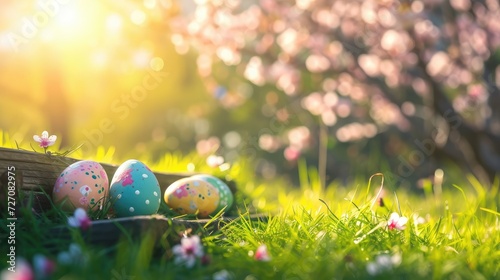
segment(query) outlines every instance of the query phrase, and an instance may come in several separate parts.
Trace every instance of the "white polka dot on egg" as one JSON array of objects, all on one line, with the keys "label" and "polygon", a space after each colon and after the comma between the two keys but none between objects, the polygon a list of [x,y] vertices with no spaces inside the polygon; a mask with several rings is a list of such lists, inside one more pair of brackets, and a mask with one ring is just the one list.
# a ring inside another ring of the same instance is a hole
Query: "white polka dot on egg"
[{"label": "white polka dot on egg", "polygon": [[139,195],[140,193],[139,189],[138,191],[137,189],[135,192],[136,195]]},{"label": "white polka dot on egg", "polygon": [[142,174],[143,179],[144,178],[148,178],[148,175],[146,174]]},{"label": "white polka dot on egg", "polygon": [[117,197],[117,199],[121,199],[122,195],[120,194],[118,194]]},{"label": "white polka dot on egg", "polygon": [[134,212],[136,210],[132,207],[130,207],[129,210],[130,212]]},{"label": "white polka dot on egg", "polygon": [[148,205],[151,203],[149,202],[151,201],[147,200],[144,202]]},{"label": "white polka dot on egg", "polygon": [[155,190],[154,195],[154,196],[158,196],[158,194]]}]

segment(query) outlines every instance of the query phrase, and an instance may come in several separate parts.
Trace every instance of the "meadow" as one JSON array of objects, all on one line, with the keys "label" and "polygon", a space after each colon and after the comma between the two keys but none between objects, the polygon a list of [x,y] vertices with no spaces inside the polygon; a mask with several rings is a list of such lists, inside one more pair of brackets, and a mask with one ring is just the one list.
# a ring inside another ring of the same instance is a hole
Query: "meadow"
[{"label": "meadow", "polygon": [[[149,234],[147,230],[138,238],[132,238],[125,228],[116,238],[117,242],[109,245],[90,244],[85,236],[92,235],[92,225],[88,229],[69,227],[67,218],[73,214],[64,212],[56,206],[40,214],[32,211],[30,194],[19,194],[27,204],[20,208],[15,232],[17,268],[22,270],[21,263],[34,274],[34,278],[13,278],[5,268],[1,279],[280,279],[498,279],[500,272],[499,180],[489,188],[482,187],[471,175],[464,182],[455,182],[445,174],[441,192],[437,192],[429,181],[420,192],[399,189],[384,180],[383,172],[346,185],[334,182],[323,188],[316,170],[299,161],[300,186],[294,187],[283,179],[263,180],[256,177],[249,164],[242,160],[223,169],[208,167],[198,155],[167,154],[157,162],[142,158],[155,171],[166,172],[183,171],[191,164],[196,172],[211,174],[234,181],[237,187],[236,205],[225,214],[234,218],[225,221],[219,215],[203,226],[190,230],[174,227],[160,235]],[[177,252],[184,239],[194,242],[194,236],[199,236],[198,254],[192,255],[192,262],[182,262]],[[117,163],[112,150],[100,148],[95,155],[85,156],[77,151],[70,156],[104,162]],[[8,220],[2,219],[1,225],[2,255],[2,268],[8,261],[6,241],[9,233]],[[69,238],[53,237],[51,229],[59,226],[68,227],[71,234]],[[175,219],[194,219],[192,216],[177,217],[163,202],[158,214]],[[90,212],[90,219],[105,219],[106,213]],[[251,218],[254,213],[264,214],[262,219]]]}]

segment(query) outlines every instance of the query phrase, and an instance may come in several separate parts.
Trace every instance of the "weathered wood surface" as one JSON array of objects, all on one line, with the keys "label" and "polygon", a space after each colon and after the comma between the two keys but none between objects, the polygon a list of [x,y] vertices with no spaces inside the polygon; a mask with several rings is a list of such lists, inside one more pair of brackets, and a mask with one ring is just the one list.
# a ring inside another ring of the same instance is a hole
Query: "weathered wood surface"
[{"label": "weathered wood surface", "polygon": [[[83,237],[87,243],[96,245],[109,246],[115,245],[119,241],[121,237],[128,236],[132,241],[143,238],[147,235],[152,235],[155,241],[155,248],[161,247],[160,241],[165,234],[167,234],[167,240],[170,244],[177,243],[181,232],[191,229],[193,233],[198,233],[202,228],[204,232],[209,234],[218,230],[223,226],[235,220],[241,219],[241,217],[222,217],[212,220],[207,219],[191,220],[186,220],[166,217],[161,215],[153,215],[149,216],[140,216],[93,221],[89,229],[82,231]],[[71,240],[71,233],[69,228],[65,225],[51,229],[50,236],[55,240]],[[243,216],[243,219],[247,219],[253,221],[267,221],[268,216],[259,214],[253,214],[255,215]]]},{"label": "weathered wood surface", "polygon": [[[27,151],[3,148],[0,148],[0,174],[6,173],[8,166],[15,166],[17,175],[21,177],[16,183],[19,189],[29,191],[41,191],[42,188],[46,193],[51,194],[55,182],[62,171],[71,164],[79,160],[77,159]],[[159,182],[162,192],[172,183],[179,179],[194,175],[194,173],[168,173],[154,172],[155,175]],[[113,165],[100,163],[105,170],[110,180],[118,167],[117,165]]]}]

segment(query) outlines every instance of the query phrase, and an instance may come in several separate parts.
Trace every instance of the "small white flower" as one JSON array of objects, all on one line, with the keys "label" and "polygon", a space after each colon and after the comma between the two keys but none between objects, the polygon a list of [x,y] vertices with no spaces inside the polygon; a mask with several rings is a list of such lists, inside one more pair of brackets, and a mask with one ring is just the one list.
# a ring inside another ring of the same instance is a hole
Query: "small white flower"
[{"label": "small white flower", "polygon": [[213,280],[228,280],[232,279],[232,275],[226,270],[222,270],[217,272],[213,274]]},{"label": "small white flower", "polygon": [[379,268],[385,269],[389,269],[393,267],[392,266],[391,256],[383,254],[376,257],[376,262]]},{"label": "small white flower", "polygon": [[56,142],[57,138],[57,136],[55,135],[51,135],[49,138],[49,134],[47,131],[43,131],[41,135],[42,136],[34,135],[33,138],[34,140],[39,143],[40,147],[44,148],[45,149],[50,146],[51,146]]},{"label": "small white flower", "polygon": [[83,252],[81,248],[78,244],[74,243],[71,243],[68,251],[64,251],[59,253],[57,259],[59,263],[67,265],[74,264],[85,264],[88,258]]},{"label": "small white flower", "polygon": [[399,230],[403,230],[406,228],[406,224],[408,220],[408,218],[402,216],[400,217],[398,213],[394,212],[390,215],[388,222],[388,226],[389,230],[397,229]]},{"label": "small white flower", "polygon": [[418,225],[426,223],[426,221],[424,217],[417,215],[419,214],[414,214],[413,217],[413,223],[416,225]]},{"label": "small white flower", "polygon": [[397,254],[393,256],[387,255],[388,254],[383,254],[376,257],[374,262],[369,262],[366,267],[367,272],[371,275],[374,276],[382,273],[386,271],[392,270],[395,266],[398,266],[401,262],[401,255]]},{"label": "small white flower", "polygon": [[349,219],[349,214],[345,213],[343,213],[340,217],[341,220],[345,222],[347,222]]},{"label": "small white flower", "polygon": [[91,225],[91,221],[87,214],[87,212],[82,208],[77,208],[75,211],[73,216],[69,217],[68,218],[68,224],[72,227],[78,227],[84,230],[88,229]]},{"label": "small white flower", "polygon": [[181,244],[175,245],[172,250],[175,256],[174,262],[177,264],[185,264],[189,269],[195,265],[197,258],[201,258],[203,255],[203,247],[200,240],[199,236],[195,235],[191,237],[183,237],[181,240]]},{"label": "small white flower", "polygon": [[224,158],[222,156],[210,155],[206,160],[207,165],[214,168],[217,167],[218,167],[224,163]]}]

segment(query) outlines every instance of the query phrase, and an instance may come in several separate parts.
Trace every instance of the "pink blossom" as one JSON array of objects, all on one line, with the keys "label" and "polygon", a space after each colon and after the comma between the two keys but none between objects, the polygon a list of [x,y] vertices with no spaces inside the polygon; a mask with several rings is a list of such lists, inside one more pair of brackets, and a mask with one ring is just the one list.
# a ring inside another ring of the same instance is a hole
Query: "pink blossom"
[{"label": "pink blossom", "polygon": [[260,136],[259,141],[259,147],[263,150],[270,152],[275,152],[276,150],[280,148],[281,144],[279,138],[275,136],[273,136],[269,134],[264,134]]},{"label": "pink blossom", "polygon": [[34,135],[33,138],[35,141],[39,143],[40,147],[45,149],[52,145],[56,142],[57,138],[57,136],[55,135],[51,135],[49,138],[49,134],[47,131],[43,131],[41,135],[42,136],[36,135]]},{"label": "pink blossom", "polygon": [[9,267],[3,270],[0,275],[0,279],[5,280],[31,280],[35,279],[34,274],[34,273],[28,262],[27,262],[23,259],[18,259],[14,268]]},{"label": "pink blossom", "polygon": [[300,126],[292,129],[288,132],[288,138],[290,145],[291,146],[296,148],[296,150],[301,150],[305,149],[310,146],[311,137],[311,133],[308,127],[304,126]]},{"label": "pink blossom", "polygon": [[215,152],[219,147],[220,146],[220,142],[219,138],[215,137],[210,137],[209,139],[203,140],[198,141],[196,145],[196,149],[199,155],[204,155]]},{"label": "pink blossom", "polygon": [[268,252],[267,247],[264,243],[257,248],[257,249],[254,256],[255,260],[262,261],[270,261],[271,259],[271,258]]},{"label": "pink blossom", "polygon": [[299,157],[301,152],[293,147],[287,147],[284,151],[284,156],[286,160],[291,161],[296,161]]},{"label": "pink blossom", "polygon": [[91,225],[91,220],[88,216],[86,211],[82,208],[77,208],[74,213],[74,216],[68,217],[68,224],[72,227],[78,227],[84,230],[88,229]]},{"label": "pink blossom", "polygon": [[397,229],[399,230],[403,230],[406,228],[406,224],[408,220],[408,218],[402,216],[400,217],[398,213],[394,212],[390,215],[388,222],[388,226],[389,230]]},{"label": "pink blossom", "polygon": [[178,264],[182,264],[186,265],[189,269],[195,265],[197,259],[203,257],[203,247],[200,241],[199,236],[195,235],[191,237],[183,237],[181,240],[181,244],[175,245],[172,250],[175,257],[174,263]]}]

